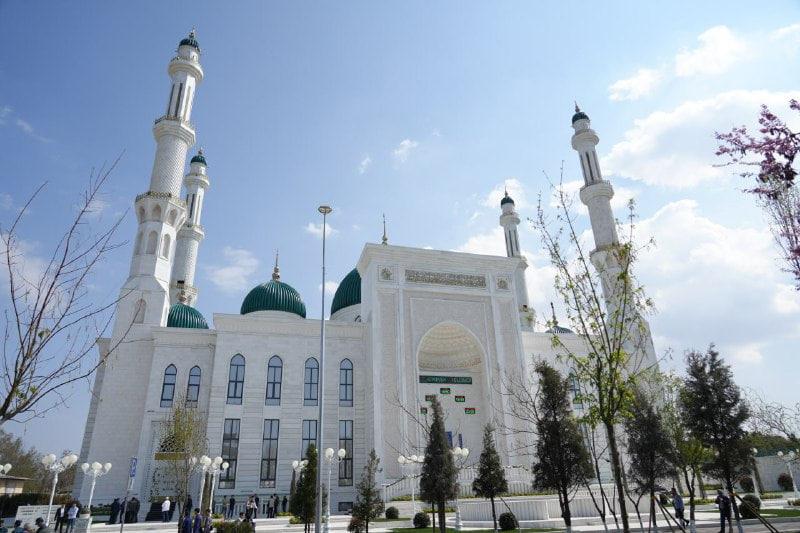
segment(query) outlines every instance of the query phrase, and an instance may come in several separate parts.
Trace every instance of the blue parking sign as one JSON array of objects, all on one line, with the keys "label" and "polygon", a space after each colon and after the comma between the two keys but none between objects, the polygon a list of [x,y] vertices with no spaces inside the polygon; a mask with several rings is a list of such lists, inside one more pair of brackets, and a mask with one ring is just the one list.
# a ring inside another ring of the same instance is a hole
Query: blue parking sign
[{"label": "blue parking sign", "polygon": [[130,478],[134,478],[136,474],[137,461],[137,457],[132,457],[130,461],[130,469],[129,476]]}]

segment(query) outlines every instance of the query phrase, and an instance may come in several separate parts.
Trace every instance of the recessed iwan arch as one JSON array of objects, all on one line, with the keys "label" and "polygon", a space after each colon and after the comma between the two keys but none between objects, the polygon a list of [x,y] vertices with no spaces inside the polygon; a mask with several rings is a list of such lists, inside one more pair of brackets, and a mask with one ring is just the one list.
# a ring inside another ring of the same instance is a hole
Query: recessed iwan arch
[{"label": "recessed iwan arch", "polygon": [[460,323],[449,321],[445,321],[434,326],[425,333],[420,341],[418,349],[418,364],[420,369],[445,371],[452,369],[464,369],[480,365],[484,357],[484,352],[478,340],[472,332]]}]

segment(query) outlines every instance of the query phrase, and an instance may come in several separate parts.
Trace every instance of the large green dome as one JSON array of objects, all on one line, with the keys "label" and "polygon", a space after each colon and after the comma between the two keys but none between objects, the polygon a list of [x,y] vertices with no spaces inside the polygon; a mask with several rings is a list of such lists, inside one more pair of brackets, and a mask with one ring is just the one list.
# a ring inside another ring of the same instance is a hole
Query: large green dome
[{"label": "large green dome", "polygon": [[206,321],[200,312],[194,308],[183,303],[176,303],[170,307],[168,315],[167,327],[189,328],[202,329],[209,329]]},{"label": "large green dome", "polygon": [[339,285],[334,295],[331,307],[331,315],[344,308],[361,303],[361,278],[356,268],[354,269],[345,276]]},{"label": "large green dome", "polygon": [[253,288],[247,295],[242,304],[240,313],[243,314],[260,311],[281,311],[296,314],[304,318],[306,317],[306,308],[298,292],[291,286],[276,279],[259,285]]}]

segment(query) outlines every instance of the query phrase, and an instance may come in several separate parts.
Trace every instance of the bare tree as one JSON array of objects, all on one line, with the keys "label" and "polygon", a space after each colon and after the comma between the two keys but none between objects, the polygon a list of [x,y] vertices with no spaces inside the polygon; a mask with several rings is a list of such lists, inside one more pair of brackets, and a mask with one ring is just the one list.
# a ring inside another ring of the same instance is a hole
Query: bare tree
[{"label": "bare tree", "polygon": [[778,435],[787,439],[796,447],[800,445],[800,402],[793,405],[787,405],[767,400],[756,391],[749,391],[746,396],[746,401],[750,409],[750,418],[747,424],[753,432],[768,435]]},{"label": "bare tree", "polygon": [[584,420],[591,425],[602,425],[606,432],[623,530],[628,533],[629,527],[623,479],[624,471],[618,440],[618,426],[630,413],[636,388],[642,376],[655,370],[647,356],[652,347],[649,332],[644,316],[653,312],[654,306],[633,274],[632,268],[641,249],[634,245],[635,215],[631,204],[624,242],[611,244],[589,254],[576,223],[572,197],[560,186],[552,186],[558,213],[553,221],[545,211],[540,198],[536,219],[532,221],[556,271],[555,286],[562,299],[570,322],[585,344],[586,351],[575,350],[555,332],[552,342],[559,355],[571,368],[577,380],[584,384],[582,398],[585,408]]},{"label": "bare tree", "polygon": [[189,495],[189,487],[192,474],[195,469],[192,458],[197,458],[206,453],[208,446],[205,429],[206,423],[206,414],[185,401],[182,396],[174,398],[172,406],[159,426],[159,451],[155,454],[158,462],[159,478],[174,497],[176,508],[184,512],[183,507]]},{"label": "bare tree", "polygon": [[7,227],[0,226],[5,288],[9,291],[4,314],[5,324],[3,342],[4,378],[0,384],[0,424],[11,420],[22,422],[41,415],[65,401],[68,386],[91,375],[119,344],[119,340],[95,360],[93,356],[96,340],[106,332],[111,324],[114,307],[118,299],[97,303],[89,292],[93,276],[105,258],[124,243],[114,240],[124,214],[105,227],[99,227],[95,215],[101,200],[101,192],[120,158],[110,165],[92,172],[87,186],[81,195],[73,217],[53,248],[42,261],[34,260],[29,253],[29,245],[22,239],[23,222],[47,184],[39,185]]}]

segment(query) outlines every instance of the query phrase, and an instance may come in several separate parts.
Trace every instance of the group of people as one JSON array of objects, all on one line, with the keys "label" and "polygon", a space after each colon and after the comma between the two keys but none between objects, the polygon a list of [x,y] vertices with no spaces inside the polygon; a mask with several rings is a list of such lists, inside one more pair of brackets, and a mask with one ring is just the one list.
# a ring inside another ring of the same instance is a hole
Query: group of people
[{"label": "group of people", "polygon": [[209,533],[213,528],[211,510],[207,509],[201,513],[200,508],[194,508],[193,514],[189,512],[190,507],[187,507],[187,511],[184,515],[181,522],[181,533]]},{"label": "group of people", "polygon": [[126,499],[121,500],[119,498],[115,498],[111,504],[110,511],[109,524],[115,524],[121,522],[124,517],[124,523],[134,523],[138,521],[138,516],[140,508],[140,502],[137,497],[132,497],[129,501]]},{"label": "group of people", "polygon": [[66,504],[61,504],[56,510],[54,518],[55,520],[55,533],[63,533],[66,527],[66,533],[73,533],[76,519],[78,516],[80,508],[77,501],[73,501],[69,506]]},{"label": "group of people", "polygon": [[[715,501],[720,517],[720,533],[726,533],[726,521],[729,529],[732,528],[731,518],[732,512],[732,506],[731,497],[722,489],[718,489]],[[683,499],[679,492],[673,487],[671,490],[672,502],[675,512],[675,518],[682,527],[686,527],[690,522],[684,518],[684,513],[685,507]]]},{"label": "group of people", "polygon": [[[285,494],[282,500],[278,495],[274,494],[267,500],[266,514],[266,518],[274,518],[278,516],[279,508],[285,513],[288,506],[288,498]],[[258,495],[254,494],[249,496],[245,506],[245,511],[239,514],[239,520],[245,520],[251,522],[257,518],[260,508],[260,499]],[[236,502],[235,497],[231,496],[228,501],[228,508],[226,514],[226,518],[233,519],[236,514]]]},{"label": "group of people", "polygon": [[[22,524],[22,520],[15,520],[12,533],[53,533],[53,529],[46,525],[45,521],[41,516],[35,520],[35,528],[28,523]],[[0,533],[8,533],[8,529],[1,525],[0,526]]]}]

